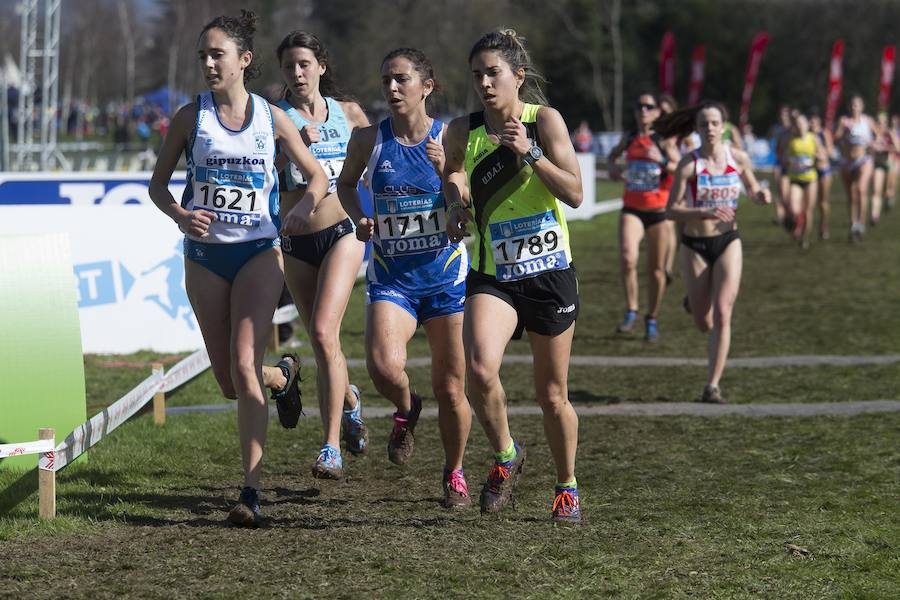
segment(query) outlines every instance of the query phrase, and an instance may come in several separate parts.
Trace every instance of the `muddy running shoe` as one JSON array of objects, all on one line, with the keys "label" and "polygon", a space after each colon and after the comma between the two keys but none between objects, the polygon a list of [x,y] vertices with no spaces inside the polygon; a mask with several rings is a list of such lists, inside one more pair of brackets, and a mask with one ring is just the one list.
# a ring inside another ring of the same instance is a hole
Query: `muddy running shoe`
[{"label": "muddy running shoe", "polygon": [[726,403],[721,394],[721,392],[718,386],[710,385],[706,385],[704,388],[701,400],[702,402],[707,403],[724,404]]},{"label": "muddy running shoe", "polygon": [[272,390],[271,397],[276,403],[280,423],[285,428],[295,428],[302,412],[299,383],[300,379],[300,364],[298,356],[292,352],[284,355],[276,365],[283,372],[287,382],[284,387],[278,390]]},{"label": "muddy running shoe", "polygon": [[632,331],[637,321],[638,316],[637,311],[631,310],[627,310],[625,314],[623,322],[617,326],[616,333],[628,333]]},{"label": "muddy running shoe", "polygon": [[232,509],[229,514],[228,519],[232,524],[243,527],[258,527],[261,521],[259,502],[259,491],[251,487],[244,487],[241,491],[238,503]]},{"label": "muddy running shoe", "polygon": [[577,488],[567,488],[555,487],[555,497],[552,506],[552,520],[558,524],[571,525],[582,523],[582,517],[578,492]]},{"label": "muddy running shoe", "polygon": [[645,323],[646,329],[645,340],[649,342],[654,342],[658,341],[659,337],[659,331],[657,319],[647,317]]},{"label": "muddy running shoe", "polygon": [[496,513],[513,500],[513,490],[522,472],[526,456],[526,448],[516,442],[515,446],[517,454],[514,460],[502,463],[495,462],[482,489],[480,500],[481,514]]},{"label": "muddy running shoe", "polygon": [[368,432],[366,424],[363,421],[361,415],[361,395],[357,386],[351,384],[350,388],[356,398],[356,406],[352,409],[343,411],[341,423],[343,439],[347,449],[351,454],[358,455],[364,453],[368,447]]},{"label": "muddy running shoe", "polygon": [[405,417],[397,411],[393,414],[394,424],[388,443],[388,457],[391,462],[398,465],[402,465],[409,461],[414,449],[414,436],[413,432],[418,420],[422,406],[421,400],[416,393],[411,393],[411,410]]},{"label": "muddy running shoe", "polygon": [[464,474],[463,469],[458,469],[451,471],[445,469],[444,474],[442,507],[449,509],[464,509],[471,506],[471,500]]},{"label": "muddy running shoe", "polygon": [[338,448],[326,444],[322,448],[312,468],[312,474],[314,478],[321,479],[326,479],[339,480],[343,479],[342,457]]}]

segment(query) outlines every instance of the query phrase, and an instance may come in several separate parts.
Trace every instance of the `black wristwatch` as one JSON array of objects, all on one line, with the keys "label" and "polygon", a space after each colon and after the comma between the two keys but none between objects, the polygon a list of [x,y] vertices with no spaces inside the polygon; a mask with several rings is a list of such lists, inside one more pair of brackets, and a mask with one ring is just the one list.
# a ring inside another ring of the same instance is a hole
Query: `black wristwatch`
[{"label": "black wristwatch", "polygon": [[524,163],[531,166],[543,157],[543,152],[541,148],[536,145],[532,145],[529,149],[527,153],[522,157]]}]

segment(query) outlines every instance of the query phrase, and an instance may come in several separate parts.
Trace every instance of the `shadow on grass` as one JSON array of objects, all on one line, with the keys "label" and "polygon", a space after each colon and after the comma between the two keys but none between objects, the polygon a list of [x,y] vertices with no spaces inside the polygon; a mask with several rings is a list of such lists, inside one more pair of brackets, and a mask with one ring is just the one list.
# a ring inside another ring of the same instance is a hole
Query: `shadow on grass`
[{"label": "shadow on grass", "polygon": [[38,491],[38,469],[35,468],[25,472],[8,486],[0,491],[0,516],[3,516],[10,512],[24,500]]}]

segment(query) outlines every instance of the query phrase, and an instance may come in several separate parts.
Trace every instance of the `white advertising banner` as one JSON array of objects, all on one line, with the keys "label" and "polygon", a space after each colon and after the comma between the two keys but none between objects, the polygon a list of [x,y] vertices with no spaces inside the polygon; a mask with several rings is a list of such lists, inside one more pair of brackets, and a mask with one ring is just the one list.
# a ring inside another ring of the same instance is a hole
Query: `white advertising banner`
[{"label": "white advertising banner", "polygon": [[19,234],[68,232],[71,240],[83,346],[85,353],[130,353],[144,348],[164,352],[192,351],[203,347],[202,338],[184,287],[184,268],[182,250],[182,235],[175,224],[150,203],[128,205],[0,205],[0,234]]}]

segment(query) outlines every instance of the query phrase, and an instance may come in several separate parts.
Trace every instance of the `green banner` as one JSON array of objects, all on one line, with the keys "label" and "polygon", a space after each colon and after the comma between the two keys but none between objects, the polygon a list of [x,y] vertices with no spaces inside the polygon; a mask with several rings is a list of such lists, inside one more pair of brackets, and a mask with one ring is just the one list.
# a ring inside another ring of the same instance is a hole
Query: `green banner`
[{"label": "green banner", "polygon": [[[77,301],[69,239],[67,233],[23,236],[0,236],[0,444],[38,440],[38,428],[54,427],[58,443],[76,427],[86,420],[84,370]],[[37,466],[37,455],[0,459],[0,469],[31,469]]]}]

